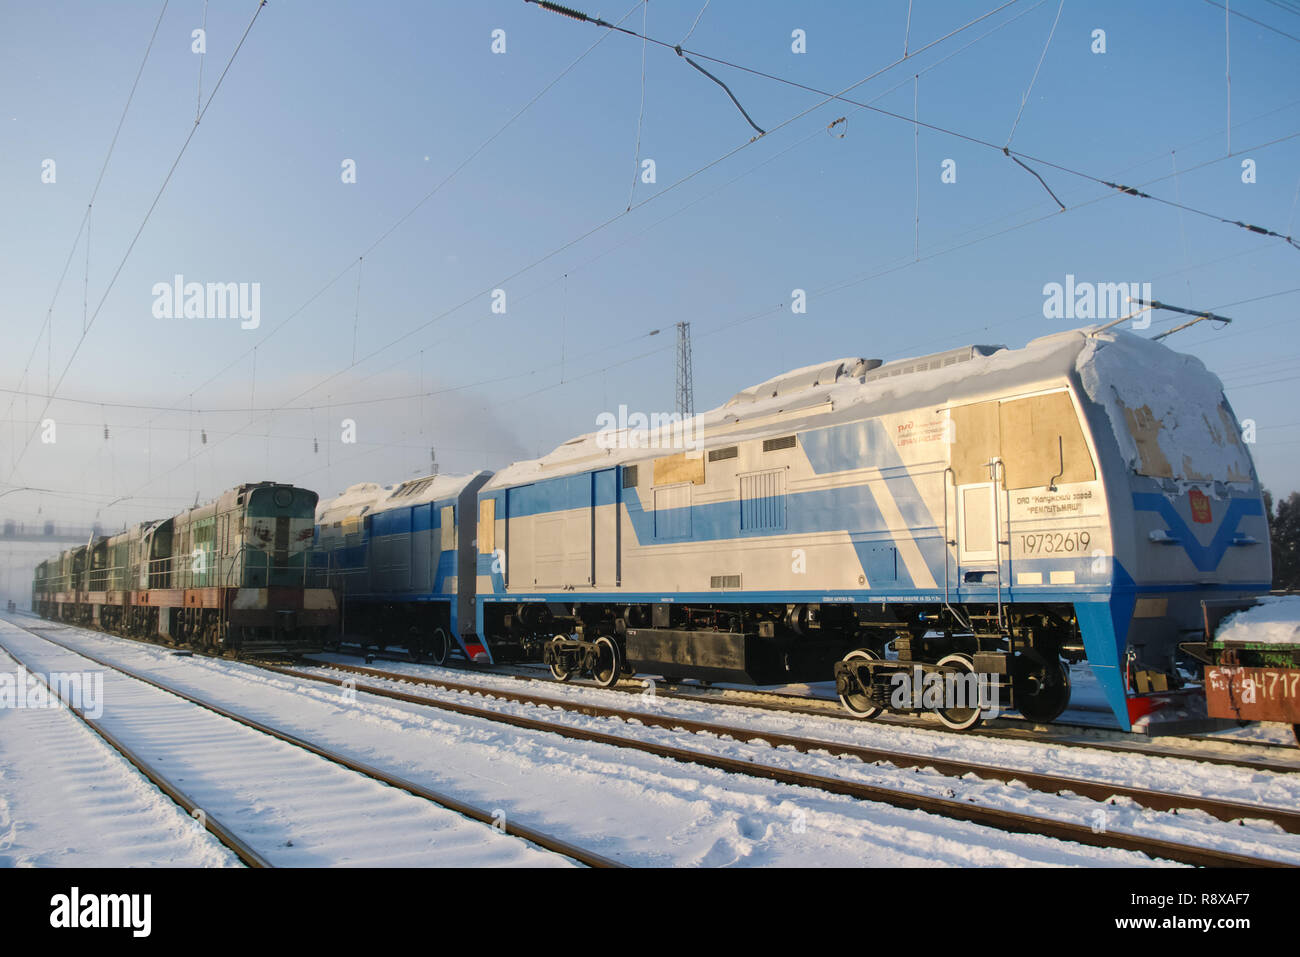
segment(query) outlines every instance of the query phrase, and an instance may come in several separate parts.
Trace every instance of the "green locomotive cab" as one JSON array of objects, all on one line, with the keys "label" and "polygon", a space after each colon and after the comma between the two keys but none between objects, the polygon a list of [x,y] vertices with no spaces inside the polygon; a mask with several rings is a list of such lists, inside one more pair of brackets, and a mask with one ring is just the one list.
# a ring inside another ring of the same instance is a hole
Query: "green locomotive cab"
[{"label": "green locomotive cab", "polygon": [[244,558],[241,568],[241,587],[254,588],[279,587],[301,587],[305,585],[312,540],[317,494],[309,490],[285,485],[261,485],[247,492],[242,518]]},{"label": "green locomotive cab", "polygon": [[332,589],[308,586],[307,577],[313,540],[317,494],[309,490],[271,482],[243,484],[208,502],[166,519],[142,523],[111,537],[99,536],[37,566],[33,587],[33,607],[46,617],[95,626],[129,636],[186,645],[211,653],[290,655],[319,650],[338,624],[338,607]]}]

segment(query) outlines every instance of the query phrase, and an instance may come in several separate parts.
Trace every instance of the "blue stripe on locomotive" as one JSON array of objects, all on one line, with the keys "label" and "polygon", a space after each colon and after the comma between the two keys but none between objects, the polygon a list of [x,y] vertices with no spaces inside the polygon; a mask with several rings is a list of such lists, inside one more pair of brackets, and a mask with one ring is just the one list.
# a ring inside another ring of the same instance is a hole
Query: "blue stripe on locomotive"
[{"label": "blue stripe on locomotive", "polygon": [[[410,542],[414,534],[428,532],[432,540],[440,542],[442,507],[452,507],[455,516],[456,498],[424,503],[387,509],[363,517],[359,543],[337,549],[329,554],[336,568],[344,572],[358,572],[367,570],[372,547],[379,539],[400,536]],[[454,548],[445,550],[439,549],[431,588],[350,593],[347,597],[352,601],[375,602],[448,602],[451,636],[464,653],[468,654],[460,633],[456,591],[449,589],[449,580],[457,578],[458,558]],[[327,559],[319,550],[316,554],[318,566]],[[319,545],[320,531],[319,525],[316,529],[316,540]]]}]

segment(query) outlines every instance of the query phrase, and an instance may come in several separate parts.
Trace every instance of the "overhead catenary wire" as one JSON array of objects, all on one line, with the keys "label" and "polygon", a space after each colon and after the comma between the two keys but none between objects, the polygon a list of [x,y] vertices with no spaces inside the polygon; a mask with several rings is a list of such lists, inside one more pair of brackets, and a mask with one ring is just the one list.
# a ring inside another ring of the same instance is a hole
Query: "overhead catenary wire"
[{"label": "overhead catenary wire", "polygon": [[1227,145],[1226,152],[1231,154],[1231,100],[1230,45],[1230,0],[1225,0],[1224,6],[1225,56],[1226,105],[1227,119],[1226,129]]},{"label": "overhead catenary wire", "polygon": [[[52,324],[52,312],[73,257],[81,239],[82,234],[88,227],[90,214],[118,140],[124,122],[131,105],[170,0],[164,0],[119,119],[103,161],[85,211],[49,305],[44,323],[37,333],[20,381],[25,383],[32,360],[35,356],[42,337]],[[6,414],[12,410],[12,401]]]},{"label": "overhead catenary wire", "polygon": [[[606,35],[602,35],[546,84],[431,189],[394,221],[354,259],[338,271],[301,304],[259,338],[257,345],[263,345],[297,318],[353,269],[359,260],[370,254],[447,185],[547,93],[562,80],[605,40]],[[197,386],[196,392],[216,381],[249,354],[251,346]],[[618,22],[625,20],[640,7],[641,0],[637,1]]]},{"label": "overhead catenary wire", "polygon": [[[400,218],[362,254],[369,253],[411,216],[422,205],[522,114],[584,59],[609,34],[604,34],[578,57],[489,138],[455,170]],[[634,209],[644,205],[679,187],[751,145],[755,140],[751,139],[676,181],[635,206]],[[959,34],[1014,4],[1019,0],[1005,0],[1005,2],[928,43],[910,55],[915,56]],[[480,292],[362,358],[361,363],[399,344],[417,332],[455,312],[484,294]],[[621,214],[598,225],[513,274],[501,282],[508,282],[620,219]],[[345,268],[323,286],[305,303],[269,331],[258,343],[264,343],[284,327],[346,274]],[[843,92],[848,92],[904,62],[905,58],[894,61],[846,88]],[[291,402],[337,378],[341,372],[333,374],[288,401]],[[803,117],[829,100],[825,100],[787,119],[781,126],[787,125]],[[200,389],[216,379],[240,360],[241,355],[200,385]],[[635,4],[621,19],[620,24],[638,8]],[[1006,26],[1005,22],[984,35]],[[1018,19],[1019,15],[1007,21]]]},{"label": "overhead catenary wire", "polygon": [[83,280],[83,324],[82,329],[83,335],[87,327],[89,277],[91,242],[91,214],[92,210],[88,208],[86,216],[85,268]]},{"label": "overhead catenary wire", "polygon": [[356,360],[356,356],[357,336],[359,324],[359,308],[362,273],[364,261],[364,257],[360,257],[357,262],[357,272],[355,293],[354,320],[352,343],[352,363],[355,364]]},{"label": "overhead catenary wire", "polygon": [[[1185,209],[1189,212],[1262,235],[1280,238],[1299,251],[1300,245],[1293,236],[1231,218],[1149,194],[1123,184],[1116,183],[1074,168],[1002,146],[980,137],[930,123],[920,123],[924,128],[1002,153],[1034,176],[1060,206],[1064,207],[1041,175],[1027,165],[1026,161],[1089,180],[1127,195]],[[839,100],[903,122],[915,122],[907,116],[849,98],[844,91],[833,93],[773,74],[730,61],[692,51],[692,56],[832,99]],[[624,27],[618,27],[563,7],[564,15],[609,28],[641,40],[643,35]],[[650,37],[648,42],[677,50],[676,45]],[[551,9],[558,7],[543,0],[524,0]]]},{"label": "overhead catenary wire", "polygon": [[[1180,209],[1178,215],[1180,235],[1184,264],[1188,262],[1190,255],[1188,245],[1184,213]],[[1175,191],[1175,199],[1181,201],[1181,189],[1177,166],[1176,149],[1171,149],[1170,154],[1173,179]],[[1192,294],[1190,272],[1186,277],[1187,291],[1190,298]]]},{"label": "overhead catenary wire", "polygon": [[[684,175],[672,183],[626,210],[599,223],[503,278],[480,290],[456,305],[392,340],[358,361],[363,362],[402,343],[413,335],[510,282],[616,222],[632,212],[658,200],[750,146],[757,140],[751,139],[739,145],[700,167]],[[981,22],[1019,1],[1007,0],[999,6],[965,23],[913,52],[910,56],[915,56]],[[846,87],[841,93],[849,92],[904,62],[904,59],[898,59]],[[790,117],[769,132],[788,126],[835,98],[838,94],[827,94],[823,101]],[[290,402],[336,378],[342,372],[337,372],[289,400]],[[616,28],[628,33],[625,28]]]},{"label": "overhead catenary wire", "polygon": [[[631,212],[659,199],[756,142],[756,139],[750,139],[684,176],[634,206],[629,210],[619,213],[596,225],[507,276],[387,343],[357,361],[362,363],[407,340],[413,335],[490,293],[493,289],[501,287],[609,226]],[[909,55],[915,56],[959,34],[1019,1],[1005,0],[1005,2],[926,44]],[[901,58],[890,63],[845,88],[841,93],[847,93],[904,62],[908,58]],[[835,98],[837,94],[830,94],[818,103],[797,113],[781,123],[774,130],[790,125]],[[346,369],[333,373],[289,399],[287,403],[293,403],[307,394],[338,378]],[[637,35],[624,28],[611,25],[614,29],[633,35]],[[281,322],[264,340],[284,326]],[[623,19],[636,10],[635,5]],[[255,422],[250,421],[246,428],[251,428]],[[206,450],[211,452],[215,444]],[[200,450],[198,454],[203,454],[205,450]]]},{"label": "overhead catenary wire", "polygon": [[[642,47],[640,95],[640,104],[638,113],[635,148],[634,153],[633,175],[626,208],[631,208],[637,182],[641,175],[640,166],[641,142],[645,108],[646,80],[646,59],[647,43],[643,40]],[[643,0],[643,24],[642,29],[645,33],[648,13],[648,0]]]},{"label": "overhead catenary wire", "polygon": [[[91,405],[105,408],[159,412],[174,412],[176,408],[174,404],[165,405],[104,400],[99,398],[79,398],[68,396],[53,396],[47,393],[0,387],[0,393],[41,400],[52,399],[61,403],[75,405]],[[730,180],[712,191],[694,199],[679,209],[655,222],[639,233],[622,241],[588,260],[584,265],[589,265],[675,216],[686,209],[699,203],[759,168],[770,163],[797,147],[819,135],[819,130],[813,133]],[[197,408],[193,406],[193,393],[186,398],[189,415],[244,414],[251,412],[267,414],[295,409],[320,409],[321,405],[292,406],[278,405],[251,408],[247,405],[238,405],[226,407],[208,406]],[[350,404],[370,404],[411,399],[420,395],[430,397],[497,381],[501,377],[495,376],[466,385],[418,393],[408,393],[380,398],[349,400]],[[1288,140],[1300,135],[1296,133],[1276,140],[1243,148],[1239,153],[1258,151],[1268,145]],[[1223,161],[1232,157],[1218,157],[1180,171],[1182,174]],[[573,358],[580,358],[622,346],[625,342],[621,340],[608,346],[603,347]],[[1076,208],[1110,198],[1112,194],[1104,194],[1071,208]],[[1251,302],[1298,290],[1286,290],[1281,293],[1273,293],[1238,302]],[[848,280],[850,284],[878,277],[879,273]],[[628,340],[656,334],[660,330],[653,330]],[[547,285],[559,284],[566,277],[566,273]],[[1172,173],[1146,182],[1156,182],[1177,174]],[[1010,228],[1015,229],[1039,220],[1032,220]],[[987,237],[976,238],[975,243],[1002,233],[997,233]],[[816,291],[822,293],[832,290],[828,287]],[[1234,305],[1239,303],[1234,302],[1223,305]],[[1245,254],[1236,252],[1233,256]],[[251,347],[247,356],[253,353]]]},{"label": "overhead catenary wire", "polygon": [[684,44],[694,32],[700,21],[704,13],[707,9],[711,0],[705,0],[705,1],[687,33],[678,44]]},{"label": "overhead catenary wire", "polygon": [[1293,203],[1291,213],[1288,222],[1287,230],[1290,232],[1294,224],[1297,209],[1300,204],[1300,179],[1298,179],[1296,189],[1293,198]]},{"label": "overhead catenary wire", "polygon": [[1298,6],[1291,0],[1265,0],[1265,2],[1293,15],[1300,16],[1300,6]]},{"label": "overhead catenary wire", "polygon": [[[766,158],[711,190],[698,196],[636,233],[623,239],[582,263],[578,268],[585,268],[605,257],[617,249],[637,239],[688,209],[700,203],[752,173],[816,138],[819,132],[815,131]],[[999,31],[1048,1],[1039,0],[1034,5],[996,25],[947,55],[935,61],[919,71],[921,75],[931,71],[994,33]],[[907,82],[911,82],[910,78],[877,95],[874,99],[879,100],[884,98]],[[558,277],[534,292],[534,294],[561,282],[564,277]],[[380,371],[386,371],[402,361],[398,361]],[[618,343],[607,348],[618,347]],[[655,335],[657,330],[648,334]],[[365,378],[373,377],[377,372]]]},{"label": "overhead catenary wire", "polygon": [[1293,35],[1247,15],[1236,10],[1229,10],[1225,4],[1217,2],[1217,0],[1204,0],[1212,6],[1223,9],[1232,15],[1251,22],[1282,36],[1300,43],[1300,36]]},{"label": "overhead catenary wire", "polygon": [[[915,191],[914,242],[914,258],[919,259],[919,226],[920,186],[919,157],[919,126],[916,122],[919,115],[919,74],[914,74],[913,81],[913,111]],[[909,19],[910,17],[910,4],[909,6]]]},{"label": "overhead catenary wire", "polygon": [[[553,388],[555,386],[549,386],[547,387],[543,387],[540,391],[545,391],[549,388]],[[937,254],[943,254],[943,253],[952,250],[942,250]],[[633,358],[626,361],[631,361],[639,357],[632,357]],[[577,378],[584,378],[587,376],[580,376]],[[569,381],[573,381],[573,377],[570,377]],[[620,365],[625,363],[616,363],[616,365]],[[650,353],[644,353],[641,355],[646,355]],[[1106,198],[1104,195],[1101,199],[1102,198]],[[975,241],[980,241],[979,239]]]},{"label": "overhead catenary wire", "polygon": [[1044,45],[1043,49],[1029,84],[1023,96],[1005,145],[1009,147],[1014,137],[1015,133],[1044,61],[1062,13],[1065,0],[1061,0],[1057,13]]},{"label": "overhead catenary wire", "polygon": [[[143,219],[111,277],[94,311],[90,316],[65,365],[56,383],[50,391],[52,395],[56,394],[78,354],[124,267],[199,127],[202,116],[206,114],[267,0],[258,0],[254,14],[226,64],[208,100],[173,161]],[[11,480],[17,470],[37,430],[33,430],[20,450],[10,472]]]},{"label": "overhead catenary wire", "polygon": [[208,0],[204,0],[201,29],[203,40],[203,49],[199,56],[198,74],[196,100],[196,124],[200,121],[201,117],[203,67],[206,56],[206,28],[208,5]]}]

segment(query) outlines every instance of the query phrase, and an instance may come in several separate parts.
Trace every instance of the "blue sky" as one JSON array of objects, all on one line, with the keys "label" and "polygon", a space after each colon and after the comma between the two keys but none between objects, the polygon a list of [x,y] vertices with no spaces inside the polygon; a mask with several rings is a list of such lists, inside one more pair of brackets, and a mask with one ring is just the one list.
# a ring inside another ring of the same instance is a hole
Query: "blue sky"
[{"label": "blue sky", "polygon": [[[262,477],[295,481],[329,494],[359,480],[393,482],[427,470],[432,447],[443,472],[498,467],[595,428],[600,411],[673,409],[675,321],[692,322],[697,409],[787,369],[847,354],[891,358],[979,341],[1017,345],[1070,324],[1041,314],[1046,282],[1151,282],[1155,298],[1231,315],[1232,327],[1190,329],[1167,340],[1220,372],[1239,417],[1257,422],[1256,461],[1266,485],[1281,494],[1300,487],[1297,318],[1300,249],[1200,215],[1114,192],[1063,170],[1034,166],[1068,208],[1063,214],[1035,179],[996,150],[866,110],[704,60],[768,134],[758,139],[723,91],[664,47],[647,47],[640,42],[512,0],[460,4],[273,1],[262,9],[129,256],[126,250],[194,124],[201,61],[205,101],[256,9],[252,1],[208,3],[206,56],[191,52],[191,31],[203,23],[203,0],[168,3],[90,214],[89,267],[81,221],[163,3],[4,3],[0,36],[0,180],[1,386],[41,395],[68,370],[48,413],[59,429],[54,444],[29,439],[46,399],[0,393],[0,487],[39,486],[0,500],[0,516],[139,521]],[[1294,233],[1300,176],[1300,15],[1266,0],[1236,0],[1232,8],[1291,36],[1231,16],[1204,0],[1138,3],[1022,0],[884,72],[848,95],[920,120],[1002,146],[1042,57],[1011,144],[1014,150],[1231,219]],[[999,5],[921,0],[908,1],[786,3],[710,0],[685,47],[818,89],[842,89],[935,40]],[[152,288],[179,273],[188,281],[260,283],[260,327],[243,330],[235,319],[155,319]],[[583,8],[675,44],[689,32],[704,0]],[[637,159],[654,159],[656,183],[633,182]],[[790,312],[792,289],[807,290],[807,314]],[[506,290],[506,314],[491,312],[491,289]],[[341,444],[342,419],[356,422],[357,444]],[[805,31],[806,53],[791,51],[793,30]],[[492,53],[493,30],[505,30],[505,53]],[[56,182],[41,182],[44,160],[55,160]],[[944,160],[955,162],[956,183],[941,182]],[[1105,30],[1106,53],[1093,53],[1095,29]],[[1244,159],[1254,160],[1255,183],[1242,183]],[[355,184],[340,177],[347,159],[356,162]]]}]

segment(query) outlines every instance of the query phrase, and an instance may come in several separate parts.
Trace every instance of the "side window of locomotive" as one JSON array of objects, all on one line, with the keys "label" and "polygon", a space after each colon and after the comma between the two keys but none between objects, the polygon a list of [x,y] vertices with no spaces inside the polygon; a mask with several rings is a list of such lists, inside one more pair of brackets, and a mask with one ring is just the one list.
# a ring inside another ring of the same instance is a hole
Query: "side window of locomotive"
[{"label": "side window of locomotive", "polygon": [[454,520],[454,506],[444,506],[440,513],[441,535],[441,551],[448,551],[455,550],[456,544],[456,532]]},{"label": "side window of locomotive", "polygon": [[1005,488],[1020,489],[1090,481],[1096,478],[1095,469],[1072,402],[1066,391],[1001,402],[998,409],[1001,453],[1005,468]]},{"label": "side window of locomotive", "polygon": [[495,551],[495,499],[487,498],[480,500],[479,507],[478,537],[479,553],[484,555],[491,554]]}]

